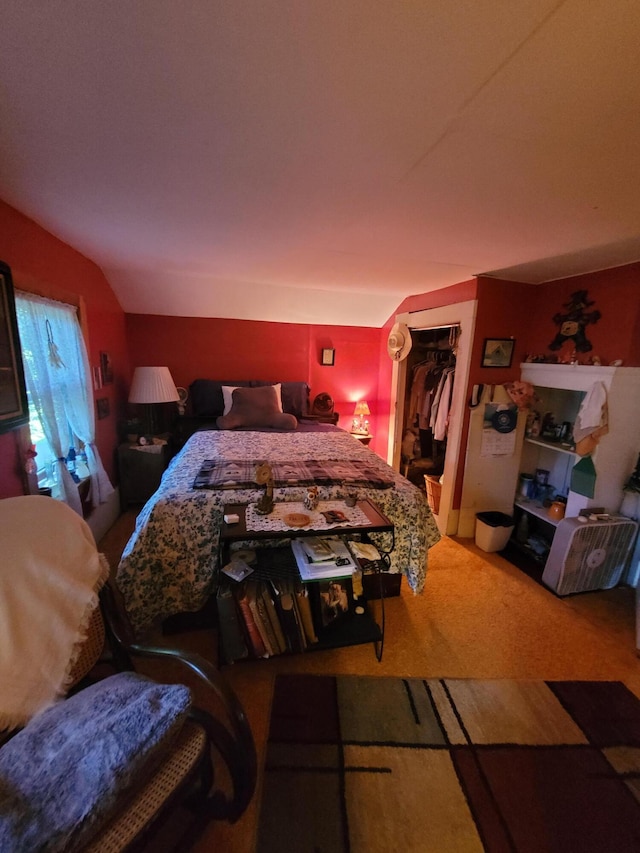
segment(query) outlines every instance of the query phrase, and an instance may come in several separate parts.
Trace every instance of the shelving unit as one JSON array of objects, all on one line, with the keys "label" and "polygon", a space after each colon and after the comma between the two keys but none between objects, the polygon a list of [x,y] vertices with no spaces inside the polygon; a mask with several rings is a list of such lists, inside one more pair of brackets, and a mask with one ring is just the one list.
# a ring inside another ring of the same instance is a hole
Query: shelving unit
[{"label": "shelving unit", "polygon": [[[560,495],[567,497],[566,518],[576,517],[583,507],[600,506],[613,515],[620,509],[624,485],[633,470],[640,448],[640,368],[526,363],[521,365],[521,379],[533,384],[539,399],[534,408],[542,415],[550,411],[556,423],[568,422],[574,424],[583,399],[596,382],[601,382],[607,391],[609,432],[602,437],[593,454],[596,472],[595,491],[592,498],[572,492],[570,487],[572,470],[581,457],[574,452],[573,446],[539,436],[526,436],[522,442],[519,471],[535,476],[537,468],[549,471],[548,483],[554,487],[551,496]],[[550,550],[558,522],[551,518],[539,500],[516,497],[514,501],[515,531],[508,548],[528,556],[543,569],[548,555],[535,554],[525,541],[517,541],[518,525],[524,512],[529,520],[528,528],[531,538],[548,543]],[[634,586],[640,574],[640,565],[636,556],[625,579]]]}]

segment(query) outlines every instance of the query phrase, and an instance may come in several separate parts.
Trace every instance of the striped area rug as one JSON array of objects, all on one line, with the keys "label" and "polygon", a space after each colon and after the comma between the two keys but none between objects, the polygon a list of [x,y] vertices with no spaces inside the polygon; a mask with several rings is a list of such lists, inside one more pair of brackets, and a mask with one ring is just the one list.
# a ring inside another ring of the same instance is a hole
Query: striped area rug
[{"label": "striped area rug", "polygon": [[385,677],[278,675],[275,682],[256,850],[260,853],[387,853],[445,853],[449,851],[530,852],[630,853],[640,851],[640,702],[621,682],[406,679]]}]

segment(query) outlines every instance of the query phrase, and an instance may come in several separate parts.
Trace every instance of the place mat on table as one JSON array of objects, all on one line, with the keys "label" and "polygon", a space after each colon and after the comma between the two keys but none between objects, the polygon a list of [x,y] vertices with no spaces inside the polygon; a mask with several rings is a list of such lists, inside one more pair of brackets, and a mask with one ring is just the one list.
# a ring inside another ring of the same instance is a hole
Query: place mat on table
[{"label": "place mat on table", "polygon": [[[294,514],[304,515],[310,519],[309,523],[301,525],[299,529],[329,530],[335,527],[364,527],[372,525],[369,518],[358,506],[349,507],[342,501],[320,501],[315,510],[308,510],[301,501],[296,501],[275,503],[273,511],[267,515],[262,515],[257,512],[253,504],[248,505],[245,512],[246,528],[248,532],[269,531],[274,531],[278,532],[289,531],[296,528],[284,520],[286,516]],[[322,512],[332,510],[340,512],[346,516],[346,520],[333,523],[328,522]]]}]

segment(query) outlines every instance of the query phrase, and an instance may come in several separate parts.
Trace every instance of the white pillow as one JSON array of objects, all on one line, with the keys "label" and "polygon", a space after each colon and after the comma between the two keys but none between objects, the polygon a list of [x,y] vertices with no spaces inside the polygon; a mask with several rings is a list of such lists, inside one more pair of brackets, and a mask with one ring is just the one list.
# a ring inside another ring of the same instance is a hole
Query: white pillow
[{"label": "white pillow", "polygon": [[232,396],[233,392],[238,386],[227,386],[223,385],[222,388],[224,408],[223,411],[223,415],[228,414],[231,408],[232,404]]},{"label": "white pillow", "polygon": [[[222,389],[224,406],[223,415],[227,415],[231,409],[233,400],[232,399],[233,392],[238,386],[228,386],[222,385]],[[281,383],[278,383],[271,386],[275,389],[277,400],[278,409],[281,413],[283,410],[281,396]]]}]

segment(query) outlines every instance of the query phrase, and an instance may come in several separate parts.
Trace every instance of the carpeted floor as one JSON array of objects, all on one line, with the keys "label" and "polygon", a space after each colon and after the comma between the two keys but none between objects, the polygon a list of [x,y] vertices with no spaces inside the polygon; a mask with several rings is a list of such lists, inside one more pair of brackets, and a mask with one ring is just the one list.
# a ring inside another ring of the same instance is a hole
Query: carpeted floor
[{"label": "carpeted floor", "polygon": [[276,679],[268,739],[257,848],[258,853],[358,853],[472,851],[535,853],[577,851],[584,853],[631,853],[640,849],[640,702],[621,682],[531,681],[451,679],[407,679],[384,677],[279,675]]},{"label": "carpeted floor", "polygon": [[[318,653],[280,656],[263,661],[237,663],[223,670],[246,708],[258,748],[260,768],[264,762],[274,684],[277,674],[396,676],[421,679],[562,680],[621,681],[640,697],[640,664],[635,649],[634,591],[623,587],[600,593],[590,593],[559,599],[498,555],[481,552],[472,541],[445,537],[431,550],[425,592],[417,597],[403,584],[400,596],[386,601],[387,626],[383,661],[377,662],[372,646],[357,646]],[[215,848],[230,853],[249,853],[254,849],[263,777],[261,773],[258,791],[246,814],[235,824],[212,823],[194,849],[194,853],[208,853]],[[217,658],[215,631],[207,629],[164,637],[162,642],[201,652],[215,662]],[[135,512],[127,512],[99,544],[115,568],[135,522]],[[394,824],[393,814],[386,810],[386,819]]]}]

